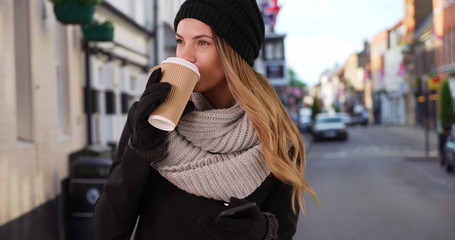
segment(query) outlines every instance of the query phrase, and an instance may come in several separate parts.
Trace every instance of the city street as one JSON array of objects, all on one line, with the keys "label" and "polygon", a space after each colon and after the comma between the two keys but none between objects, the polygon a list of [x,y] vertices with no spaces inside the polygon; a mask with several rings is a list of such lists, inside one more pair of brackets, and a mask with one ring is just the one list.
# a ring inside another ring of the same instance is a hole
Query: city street
[{"label": "city street", "polygon": [[309,195],[305,196],[307,212],[306,216],[300,215],[297,232],[294,238],[307,240],[318,239],[364,240],[379,239],[397,239],[404,240],[409,239],[418,240],[455,239],[455,175],[446,173],[439,164],[437,157],[425,158],[425,146],[419,141],[411,141],[406,138],[395,135],[379,127],[354,127],[349,129],[349,141],[332,141],[312,143],[307,153],[307,177],[310,184],[316,192],[323,209],[319,209]]}]

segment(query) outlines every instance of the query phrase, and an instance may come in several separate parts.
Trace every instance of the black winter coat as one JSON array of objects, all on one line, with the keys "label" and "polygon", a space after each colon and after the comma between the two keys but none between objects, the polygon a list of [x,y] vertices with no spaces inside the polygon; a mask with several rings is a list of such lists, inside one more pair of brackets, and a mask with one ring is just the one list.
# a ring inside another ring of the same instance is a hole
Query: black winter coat
[{"label": "black winter coat", "polygon": [[[134,239],[161,240],[199,239],[197,232],[197,221],[202,214],[216,215],[227,208],[224,202],[197,196],[181,190],[169,182],[150,166],[150,162],[134,153],[128,146],[128,140],[132,133],[132,124],[129,116],[120,139],[118,149],[107,180],[104,186],[104,190],[97,203],[94,214],[94,223],[95,235],[98,240],[117,239],[126,240],[131,236],[138,216],[141,215]],[[271,174],[266,179],[251,195],[244,200],[255,202],[262,211],[273,213],[279,222],[278,234],[280,239],[291,239],[296,230],[298,215],[293,213],[291,205],[291,187],[283,183]]]}]

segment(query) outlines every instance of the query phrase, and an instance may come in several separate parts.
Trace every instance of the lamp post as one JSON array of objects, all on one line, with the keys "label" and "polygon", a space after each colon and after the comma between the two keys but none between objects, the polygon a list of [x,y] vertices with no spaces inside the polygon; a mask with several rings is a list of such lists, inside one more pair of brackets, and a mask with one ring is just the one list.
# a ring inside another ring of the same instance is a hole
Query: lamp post
[{"label": "lamp post", "polygon": [[429,111],[429,103],[430,105],[428,90],[427,81],[423,81],[423,86],[424,106],[424,117],[425,137],[425,155],[428,159],[429,155],[429,127],[430,123],[429,118],[430,120]]}]

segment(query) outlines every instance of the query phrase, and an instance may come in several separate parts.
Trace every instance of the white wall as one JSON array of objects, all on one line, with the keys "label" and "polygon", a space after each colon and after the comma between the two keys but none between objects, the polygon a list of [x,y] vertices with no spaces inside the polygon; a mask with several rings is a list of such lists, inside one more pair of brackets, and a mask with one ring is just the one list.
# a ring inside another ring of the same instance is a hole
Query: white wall
[{"label": "white wall", "polygon": [[384,81],[386,91],[390,92],[394,91],[398,91],[401,83],[404,82],[404,76],[401,76],[398,74],[400,66],[403,60],[402,47],[398,46],[388,50],[385,54],[384,67],[384,74],[385,72]]},{"label": "white wall", "polygon": [[[52,5],[49,1],[29,0],[25,1],[1,0],[0,5],[0,26],[2,34],[0,38],[0,112],[0,179],[0,225],[15,219],[41,205],[53,199],[61,193],[60,181],[68,176],[68,154],[81,148],[84,144],[85,137],[84,132],[82,97],[83,66],[80,45],[80,33],[70,26],[59,28],[53,12]],[[31,99],[30,109],[31,117],[27,119],[18,118],[17,111],[24,103],[17,89],[17,69],[26,73],[28,87]],[[59,51],[61,75],[62,80],[66,82],[66,89],[60,99],[64,99],[69,108],[67,114],[67,130],[64,135],[59,126],[59,92],[56,69],[57,57],[56,51]],[[18,139],[18,131],[22,126],[22,120],[30,121],[32,128],[31,138],[26,142]],[[21,50],[26,50],[25,56],[31,63],[26,65],[15,59],[21,54]],[[14,33],[20,29],[25,31],[27,38],[19,38]],[[13,15],[22,13],[26,16],[17,20]],[[23,11],[15,11],[15,7],[23,7]],[[57,34],[62,37],[57,45]]]}]

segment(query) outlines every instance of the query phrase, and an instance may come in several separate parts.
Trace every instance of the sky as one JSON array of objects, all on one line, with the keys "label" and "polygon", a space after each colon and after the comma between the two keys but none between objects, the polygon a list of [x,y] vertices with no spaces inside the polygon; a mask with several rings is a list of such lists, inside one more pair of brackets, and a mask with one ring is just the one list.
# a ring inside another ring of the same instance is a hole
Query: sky
[{"label": "sky", "polygon": [[326,69],[332,68],[337,64],[342,65],[351,53],[363,51],[363,44],[365,40],[371,41],[376,34],[393,26],[404,17],[404,0],[281,0],[277,3],[281,8],[276,21],[275,33],[286,34],[285,43],[285,53],[287,66],[295,71],[299,80],[311,86],[318,84],[321,73]]}]

